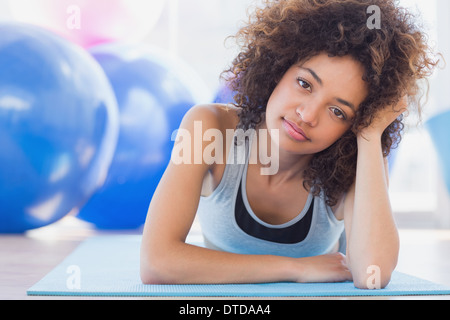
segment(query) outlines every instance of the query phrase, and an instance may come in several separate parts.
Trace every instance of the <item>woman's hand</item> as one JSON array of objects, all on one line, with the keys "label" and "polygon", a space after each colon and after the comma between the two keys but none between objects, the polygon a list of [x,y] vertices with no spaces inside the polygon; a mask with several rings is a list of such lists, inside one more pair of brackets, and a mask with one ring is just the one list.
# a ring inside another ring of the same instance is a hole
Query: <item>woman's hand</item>
[{"label": "woman's hand", "polygon": [[380,137],[386,129],[402,114],[407,111],[407,104],[408,106],[407,96],[404,96],[397,104],[393,106],[391,105],[386,107],[378,112],[375,116],[373,121],[370,126],[362,130],[359,134],[359,136],[366,139],[375,134]]},{"label": "woman's hand", "polygon": [[297,261],[300,266],[297,270],[300,270],[298,277],[294,282],[303,283],[330,283],[352,281],[352,275],[347,265],[346,257],[342,254],[336,252],[335,254],[331,254],[313,257],[298,259]]}]

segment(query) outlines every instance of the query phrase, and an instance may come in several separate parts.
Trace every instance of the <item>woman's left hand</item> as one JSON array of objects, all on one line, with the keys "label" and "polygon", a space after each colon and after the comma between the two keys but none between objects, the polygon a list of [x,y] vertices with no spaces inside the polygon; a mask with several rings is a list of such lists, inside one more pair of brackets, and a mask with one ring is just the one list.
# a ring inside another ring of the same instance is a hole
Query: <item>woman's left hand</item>
[{"label": "woman's left hand", "polygon": [[378,112],[375,116],[373,121],[370,126],[361,131],[360,136],[365,137],[372,134],[376,134],[381,136],[388,126],[392,124],[400,115],[407,111],[408,103],[407,96],[404,96],[397,104],[393,106],[391,105],[386,107]]}]

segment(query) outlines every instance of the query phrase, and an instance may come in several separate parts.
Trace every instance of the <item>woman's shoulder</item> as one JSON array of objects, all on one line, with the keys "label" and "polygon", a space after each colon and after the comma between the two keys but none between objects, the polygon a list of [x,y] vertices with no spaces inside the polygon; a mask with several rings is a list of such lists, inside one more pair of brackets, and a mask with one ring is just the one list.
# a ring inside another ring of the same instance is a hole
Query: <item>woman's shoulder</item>
[{"label": "woman's shoulder", "polygon": [[214,128],[224,131],[228,129],[235,129],[239,122],[239,108],[231,104],[203,104],[201,105],[197,105],[191,108],[187,113],[184,121],[193,122],[201,122],[203,129]]}]

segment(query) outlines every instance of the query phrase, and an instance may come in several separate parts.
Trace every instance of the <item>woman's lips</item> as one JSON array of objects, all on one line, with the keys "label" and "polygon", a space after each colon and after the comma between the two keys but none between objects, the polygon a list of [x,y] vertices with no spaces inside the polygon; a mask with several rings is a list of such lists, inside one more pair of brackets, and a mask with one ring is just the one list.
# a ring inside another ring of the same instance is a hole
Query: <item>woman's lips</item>
[{"label": "woman's lips", "polygon": [[309,137],[307,136],[306,135],[302,129],[298,127],[295,123],[286,119],[283,119],[283,125],[288,134],[294,139],[301,142],[310,141]]}]

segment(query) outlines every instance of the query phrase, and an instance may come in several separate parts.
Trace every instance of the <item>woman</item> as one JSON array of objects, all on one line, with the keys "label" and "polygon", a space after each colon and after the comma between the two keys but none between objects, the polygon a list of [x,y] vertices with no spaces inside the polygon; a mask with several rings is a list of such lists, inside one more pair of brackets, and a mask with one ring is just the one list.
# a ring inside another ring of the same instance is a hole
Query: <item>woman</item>
[{"label": "woman", "polygon": [[[248,25],[240,30],[237,36],[243,48],[228,71],[229,85],[236,92],[234,105],[208,105],[195,107],[185,116],[180,131],[192,133],[176,140],[186,146],[188,136],[195,137],[196,130],[219,133],[213,137],[228,137],[234,132],[233,138],[222,142],[223,150],[214,150],[214,162],[204,158],[212,140],[195,138],[177,155],[191,161],[172,161],[160,183],[151,203],[142,241],[141,262],[141,278],[144,283],[175,284],[298,282],[330,282],[353,281],[357,288],[385,288],[398,261],[399,240],[389,201],[387,157],[393,145],[399,143],[408,96],[410,102],[418,102],[419,92],[418,81],[429,76],[436,63],[431,56],[423,34],[417,29],[412,16],[389,0],[279,0],[265,2],[265,7],[256,10]],[[190,245],[184,242],[197,214],[205,237],[206,249]],[[380,10],[379,28],[369,27],[368,7]],[[263,154],[270,154],[276,170],[268,174],[262,174],[268,163],[261,161]],[[343,254],[337,251],[344,230],[347,239]],[[237,132],[253,132],[243,136]]]}]

